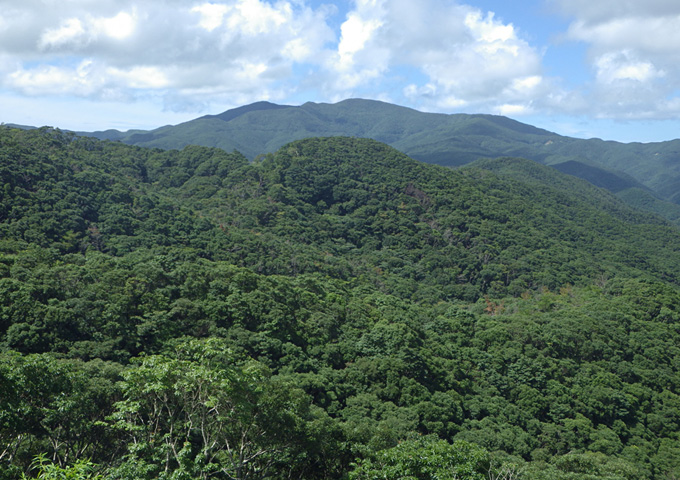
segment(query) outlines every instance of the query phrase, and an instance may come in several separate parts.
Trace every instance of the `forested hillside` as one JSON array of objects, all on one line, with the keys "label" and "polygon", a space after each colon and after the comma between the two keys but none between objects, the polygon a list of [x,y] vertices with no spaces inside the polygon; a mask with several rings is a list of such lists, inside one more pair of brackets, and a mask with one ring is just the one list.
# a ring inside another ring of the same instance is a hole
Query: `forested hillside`
[{"label": "forested hillside", "polygon": [[309,139],[293,142],[252,162],[238,153],[199,146],[165,151],[83,138],[52,129],[25,131],[2,127],[0,131],[0,473],[1,479],[38,478],[176,479],[393,478],[585,480],[673,479],[680,476],[680,230],[660,218],[631,209],[610,193],[548,167],[515,158],[481,162],[456,170],[420,163],[377,141],[352,138]]},{"label": "forested hillside", "polygon": [[150,131],[112,131],[85,133],[93,136],[145,147],[182,148],[187,145],[200,145],[240,151],[250,159],[267,152],[273,152],[291,141],[312,137],[347,136],[369,138],[384,142],[420,161],[447,166],[460,166],[480,159],[510,156],[529,159],[554,167],[612,191],[631,204],[673,218],[680,216],[680,140],[643,144],[572,138],[560,135],[501,116],[485,115],[423,113],[409,108],[373,100],[349,99],[333,104],[306,103],[300,106],[278,105],[267,102],[260,102],[230,110],[218,115],[208,115],[174,126],[166,126]]}]

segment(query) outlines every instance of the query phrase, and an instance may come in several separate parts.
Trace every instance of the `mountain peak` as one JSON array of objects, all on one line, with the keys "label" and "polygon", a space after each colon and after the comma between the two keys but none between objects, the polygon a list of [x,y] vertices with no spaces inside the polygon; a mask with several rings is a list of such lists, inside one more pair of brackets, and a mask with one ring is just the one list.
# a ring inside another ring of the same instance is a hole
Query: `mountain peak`
[{"label": "mountain peak", "polygon": [[227,122],[247,113],[255,111],[272,110],[287,108],[291,108],[291,105],[280,105],[265,101],[260,101],[251,104],[231,109],[217,115],[207,115],[201,118],[216,118]]}]

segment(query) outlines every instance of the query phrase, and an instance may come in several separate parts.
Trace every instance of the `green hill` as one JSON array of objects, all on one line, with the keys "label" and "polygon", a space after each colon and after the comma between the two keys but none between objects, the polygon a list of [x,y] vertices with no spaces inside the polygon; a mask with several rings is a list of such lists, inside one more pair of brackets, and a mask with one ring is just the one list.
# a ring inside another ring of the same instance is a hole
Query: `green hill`
[{"label": "green hill", "polygon": [[[481,156],[497,156],[499,145],[507,148],[517,135],[529,136],[531,140],[523,138],[520,143],[545,142],[556,135],[506,118],[487,115],[455,115],[429,114],[383,102],[353,99],[333,104],[307,103],[301,106],[281,106],[265,102],[237,108],[218,115],[209,115],[175,126],[168,126],[147,132],[113,135],[110,131],[91,134],[106,139],[115,139],[139,146],[165,148],[179,148],[192,144],[222,148],[228,151],[238,150],[251,159],[260,154],[272,152],[291,141],[310,137],[345,136],[372,138],[391,145],[419,160],[447,165],[466,163]],[[465,158],[453,159],[456,155],[464,152]],[[457,146],[455,137],[459,137],[461,143]],[[433,160],[443,155],[442,162]]]},{"label": "green hill", "polygon": [[0,397],[1,479],[19,479],[26,475],[123,479],[194,478],[420,478],[453,472],[461,479],[504,478],[579,480],[669,479],[680,474],[677,440],[680,398],[680,231],[660,217],[639,213],[605,190],[535,162],[513,158],[484,160],[456,170],[421,163],[380,142],[356,138],[317,138],[295,141],[251,163],[241,154],[197,146],[165,151],[79,137],[53,129],[21,130],[0,127]]},{"label": "green hill", "polygon": [[[346,136],[374,139],[388,144],[418,160],[446,166],[459,166],[483,158],[494,158],[506,156],[526,158],[545,164],[570,168],[570,173],[616,192],[633,186],[646,189],[661,200],[680,204],[680,163],[678,153],[678,141],[645,144],[606,142],[597,139],[583,140],[565,137],[500,116],[456,114],[452,115],[423,113],[407,108],[376,101],[353,99],[333,104],[306,103],[300,106],[282,106],[264,102],[237,108],[218,115],[206,116],[175,126],[168,126],[147,132],[97,132],[89,134],[103,139],[113,139],[140,146],[172,149],[194,144],[238,151],[251,159],[260,154],[273,152],[290,141],[311,137]],[[638,205],[647,205],[645,201],[635,199],[630,191],[626,197]]]}]

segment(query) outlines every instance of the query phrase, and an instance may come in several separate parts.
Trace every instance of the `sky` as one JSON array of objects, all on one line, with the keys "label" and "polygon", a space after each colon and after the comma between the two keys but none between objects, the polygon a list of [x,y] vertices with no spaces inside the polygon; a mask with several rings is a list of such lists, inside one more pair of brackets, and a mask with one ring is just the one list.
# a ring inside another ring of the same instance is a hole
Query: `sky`
[{"label": "sky", "polygon": [[0,0],[0,123],[53,127],[76,131],[152,129],[263,100],[279,104],[332,103],[348,98],[377,99],[427,112],[448,113],[484,113],[502,115],[564,135],[627,142],[664,141],[680,137],[680,2],[673,0],[355,0],[332,2],[307,0]]}]

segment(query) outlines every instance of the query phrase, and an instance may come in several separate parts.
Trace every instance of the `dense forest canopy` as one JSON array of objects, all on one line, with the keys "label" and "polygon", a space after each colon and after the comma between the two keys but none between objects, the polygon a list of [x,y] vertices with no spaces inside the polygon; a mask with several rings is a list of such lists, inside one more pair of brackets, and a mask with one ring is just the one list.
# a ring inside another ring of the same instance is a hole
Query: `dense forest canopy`
[{"label": "dense forest canopy", "polygon": [[606,191],[534,162],[513,158],[480,162],[455,170],[423,164],[373,140],[340,137],[296,141],[251,162],[240,153],[193,146],[167,151],[83,138],[51,128],[25,131],[2,127],[0,139],[0,478],[103,478],[118,479],[385,478],[614,480],[669,479],[680,477],[680,231],[664,219],[632,209]]}]

